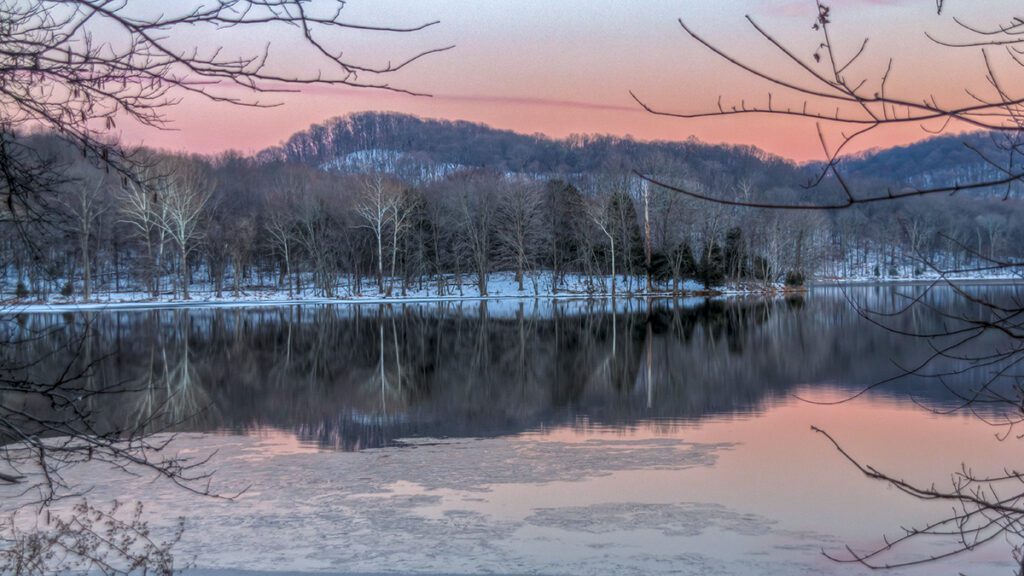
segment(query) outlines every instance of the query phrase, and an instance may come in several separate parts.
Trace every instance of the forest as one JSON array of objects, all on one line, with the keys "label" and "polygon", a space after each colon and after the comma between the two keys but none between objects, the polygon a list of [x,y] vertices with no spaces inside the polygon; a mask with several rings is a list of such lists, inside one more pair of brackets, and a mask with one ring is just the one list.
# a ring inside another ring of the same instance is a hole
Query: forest
[{"label": "forest", "polygon": [[[817,199],[840,191],[827,179],[806,193],[820,166],[799,165],[751,147],[708,145],[693,139],[682,142],[646,142],[607,136],[576,136],[560,140],[493,129],[476,123],[427,120],[398,114],[364,113],[334,119],[295,135],[277,147],[249,155],[235,152],[206,157],[151,150],[132,151],[132,177],[96,165],[51,133],[18,134],[16,144],[62,166],[62,180],[50,183],[20,210],[25,216],[0,228],[3,293],[10,299],[97,301],[118,293],[136,298],[240,297],[252,293],[326,297],[488,294],[497,273],[523,294],[673,292],[721,288],[761,290],[835,279],[925,278],[955,269],[961,274],[999,276],[989,262],[1019,251],[1021,203],[1015,189],[983,190],[932,199],[910,199],[834,212],[808,210],[766,211],[699,201],[647,182],[642,175],[735,199]],[[972,177],[985,167],[977,155],[961,154],[938,164],[928,158],[947,157],[949,143],[940,137],[913,146],[860,155],[849,161],[849,175],[865,190],[884,190]]]}]

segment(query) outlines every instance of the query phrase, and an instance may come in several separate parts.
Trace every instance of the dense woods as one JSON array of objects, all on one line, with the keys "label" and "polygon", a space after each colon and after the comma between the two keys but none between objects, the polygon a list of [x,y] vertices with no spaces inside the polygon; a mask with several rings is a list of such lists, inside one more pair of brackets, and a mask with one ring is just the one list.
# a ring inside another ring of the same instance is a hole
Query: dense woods
[{"label": "dense woods", "polygon": [[[1015,191],[993,190],[936,199],[910,200],[831,213],[816,211],[759,211],[696,201],[642,181],[633,170],[739,199],[807,197],[804,186],[815,167],[800,166],[749,147],[713,146],[694,141],[645,143],[623,138],[584,136],[556,140],[495,130],[470,123],[433,121],[392,114],[362,114],[339,118],[296,135],[280,146],[248,157],[234,152],[206,158],[140,150],[135,178],[96,168],[54,137],[43,134],[23,136],[30,146],[64,165],[67,181],[35,199],[46,216],[42,227],[5,226],[0,260],[5,269],[3,292],[22,298],[66,297],[89,300],[111,293],[136,293],[139,298],[173,295],[187,300],[196,290],[218,296],[237,296],[255,291],[324,296],[487,294],[496,272],[524,293],[674,291],[728,285],[759,287],[802,284],[810,278],[910,277],[983,267],[984,258],[1006,256],[1024,241],[1016,224],[1021,205]],[[860,185],[881,189],[912,185],[914,180],[959,178],[978,167],[969,160],[935,166],[919,160],[945,144],[932,140],[913,147],[866,155],[850,163]],[[813,194],[837,194],[825,181]]]}]

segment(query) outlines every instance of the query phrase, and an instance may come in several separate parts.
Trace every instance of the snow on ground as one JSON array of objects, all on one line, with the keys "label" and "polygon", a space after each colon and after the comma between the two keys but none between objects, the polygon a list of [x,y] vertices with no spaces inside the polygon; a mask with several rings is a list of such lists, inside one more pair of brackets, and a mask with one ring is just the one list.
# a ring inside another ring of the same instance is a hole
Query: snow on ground
[{"label": "snow on ground", "polygon": [[[475,281],[467,274],[460,285],[453,277],[410,285],[403,291],[398,281],[381,293],[373,279],[364,279],[358,288],[350,281],[343,281],[333,297],[326,297],[308,281],[303,289],[290,294],[288,290],[274,287],[245,288],[236,296],[227,288],[218,296],[211,287],[204,285],[191,289],[191,298],[185,301],[173,292],[165,292],[156,298],[144,291],[103,292],[86,302],[77,297],[53,296],[45,300],[15,299],[8,294],[2,302],[10,312],[25,313],[172,308],[281,306],[291,305],[400,304],[486,301],[495,303],[490,310],[519,306],[514,301],[553,300],[602,300],[611,298],[611,277],[594,277],[568,274],[555,290],[550,272],[526,275],[521,290],[513,272],[494,273],[489,277],[486,295],[482,295]],[[654,292],[647,292],[644,277],[617,276],[615,295],[622,299],[653,296],[679,298],[689,305],[702,301],[708,294],[703,285],[691,279],[681,283],[676,294],[671,283],[659,284]],[[860,275],[839,278],[827,277],[814,280],[811,285],[920,283],[943,281],[937,273],[880,277]],[[783,285],[749,282],[714,288],[709,295],[722,296],[762,294],[784,291]],[[976,272],[950,276],[945,279],[957,282],[999,282],[1024,281],[1018,274]]]},{"label": "snow on ground", "polygon": [[875,247],[869,255],[855,251],[843,260],[825,263],[814,276],[817,283],[886,283],[925,282],[945,279],[953,281],[1024,281],[1024,264],[1009,260],[1007,267],[996,266],[997,260],[976,259],[970,262],[964,262],[950,254],[941,252],[925,260],[900,250],[885,257],[883,251]]},{"label": "snow on ground", "polygon": [[866,284],[899,284],[922,283],[941,283],[945,282],[960,283],[1024,283],[1024,278],[1019,274],[952,274],[944,276],[934,273],[916,275],[880,277],[862,275],[839,278],[822,278],[814,280],[811,285]]},{"label": "snow on ground", "polygon": [[[363,304],[530,300],[535,299],[556,300],[606,299],[611,297],[611,277],[594,278],[577,275],[568,275],[555,291],[550,274],[527,275],[521,291],[513,273],[498,273],[490,275],[486,295],[482,295],[476,284],[464,276],[462,286],[447,278],[440,291],[436,282],[413,285],[403,292],[399,285],[391,289],[391,295],[381,294],[373,280],[364,281],[357,291],[351,284],[341,287],[336,297],[326,297],[311,287],[292,294],[286,289],[267,288],[243,290],[237,297],[226,289],[219,297],[212,289],[192,289],[189,301],[170,293],[154,298],[147,292],[106,292],[87,302],[78,299],[56,296],[46,301],[8,300],[9,308],[18,313],[138,309],[211,306],[222,307],[240,307],[318,304]],[[620,276],[616,280],[616,295],[622,297],[647,296],[644,278]],[[692,280],[679,285],[683,295],[703,291],[704,286]],[[719,291],[726,294],[751,293],[751,289]],[[671,296],[671,286],[666,286],[663,291],[653,295]]]}]

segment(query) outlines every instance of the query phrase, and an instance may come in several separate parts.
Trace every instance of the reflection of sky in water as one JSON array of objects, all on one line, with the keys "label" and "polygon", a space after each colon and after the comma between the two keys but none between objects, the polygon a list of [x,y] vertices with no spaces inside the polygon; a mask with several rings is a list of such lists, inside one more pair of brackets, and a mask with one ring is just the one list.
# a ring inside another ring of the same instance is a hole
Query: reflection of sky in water
[{"label": "reflection of sky in water", "polygon": [[[1022,452],[1018,443],[995,441],[990,428],[971,418],[937,417],[886,397],[874,397],[839,406],[816,406],[794,400],[778,402],[759,416],[708,420],[674,429],[643,426],[632,430],[564,428],[522,435],[522,440],[582,444],[605,440],[641,442],[677,438],[702,444],[736,443],[716,451],[714,465],[669,469],[627,470],[571,481],[492,485],[484,498],[404,483],[389,487],[396,493],[408,495],[440,495],[442,500],[423,507],[423,514],[440,519],[449,510],[466,509],[511,521],[525,521],[524,543],[535,537],[538,549],[524,547],[524,552],[550,555],[550,562],[597,547],[621,546],[645,550],[653,555],[691,551],[725,561],[727,573],[738,573],[745,560],[765,554],[766,567],[821,571],[825,573],[860,573],[856,568],[836,566],[820,557],[823,548],[840,554],[843,544],[866,548],[880,542],[881,534],[898,535],[900,526],[937,518],[947,507],[917,502],[858,475],[810,425],[822,426],[842,441],[844,447],[878,468],[921,483],[948,484],[949,472],[965,462],[979,472],[999,472],[1006,463],[1018,461]],[[997,544],[942,567],[953,574],[956,566],[975,574],[1006,573],[1007,549]],[[933,573],[934,565],[905,573]],[[992,572],[978,563],[995,562]],[[929,551],[928,546],[909,549]]]},{"label": "reflection of sky in water", "polygon": [[[145,498],[155,519],[186,515],[190,526],[181,552],[200,556],[198,566],[265,570],[404,571],[419,573],[671,574],[864,574],[859,568],[834,564],[821,557],[821,548],[840,552],[844,544],[867,547],[904,525],[934,518],[946,508],[914,501],[858,475],[820,436],[810,431],[810,424],[823,426],[869,463],[919,481],[943,481],[962,460],[983,472],[1020,459],[1020,444],[995,442],[988,427],[971,418],[937,417],[887,397],[870,397],[839,406],[814,406],[793,399],[777,402],[756,416],[707,420],[670,429],[644,424],[629,429],[560,427],[491,439],[415,439],[398,446],[354,452],[323,450],[296,442],[293,432],[267,428],[252,436],[185,434],[177,444],[205,453],[216,449],[217,486],[226,491],[249,485],[249,491],[233,503],[186,496],[180,489],[143,479],[119,478],[96,488],[92,500]],[[1009,571],[1006,548],[1000,541],[954,563],[943,564],[944,573],[1003,574]],[[80,469],[83,478],[109,477],[111,473]],[[933,566],[895,574],[932,574]]]},{"label": "reflection of sky in water", "polygon": [[[190,397],[211,407],[185,428],[217,434],[185,434],[177,446],[200,453],[216,450],[217,482],[226,490],[252,486],[236,503],[211,502],[166,486],[126,478],[97,487],[93,499],[145,498],[156,518],[185,514],[191,520],[183,551],[199,554],[199,566],[279,570],[547,573],[568,574],[860,574],[864,570],[830,563],[819,551],[870,547],[898,529],[941,516],[948,506],[920,503],[860,476],[811,426],[824,428],[864,462],[916,482],[948,485],[949,474],[964,462],[983,474],[1020,460],[1020,442],[996,442],[993,428],[967,415],[933,415],[908,400],[907,392],[939,406],[949,402],[924,381],[902,383],[836,406],[813,405],[794,398],[837,399],[892,373],[891,357],[912,358],[925,348],[863,324],[838,292],[821,290],[798,302],[727,301],[623,307],[615,317],[581,303],[531,313],[526,306],[354,308],[127,313],[95,317],[97,349],[115,342],[123,352],[96,377],[153,378],[166,386],[183,384],[174,374],[187,374]],[[1009,574],[1004,541],[944,566],[944,573]],[[865,289],[852,293],[876,305],[898,301],[889,290]],[[899,319],[907,327],[929,328],[937,320],[923,315]],[[107,477],[110,472],[86,469],[82,478]],[[119,418],[140,404],[135,399],[120,406]],[[939,547],[923,543],[916,551],[937,552]],[[955,385],[973,386],[970,374]],[[907,573],[934,574],[931,566]]]}]

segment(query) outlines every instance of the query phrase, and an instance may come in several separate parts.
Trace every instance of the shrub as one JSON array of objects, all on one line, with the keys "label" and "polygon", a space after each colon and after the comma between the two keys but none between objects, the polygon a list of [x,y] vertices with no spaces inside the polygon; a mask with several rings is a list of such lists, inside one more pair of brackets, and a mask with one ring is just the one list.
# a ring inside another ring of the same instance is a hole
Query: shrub
[{"label": "shrub", "polygon": [[142,517],[142,504],[127,507],[115,502],[110,510],[97,508],[84,501],[75,506],[70,514],[51,518],[45,527],[23,530],[16,525],[13,518],[0,527],[0,535],[5,545],[0,551],[0,574],[16,574],[21,575],[99,572],[109,574],[151,574],[155,576],[173,576],[178,569],[190,566],[176,566],[172,549],[180,542],[184,529],[184,519],[179,519],[175,529],[167,533],[166,539],[158,540]]}]

